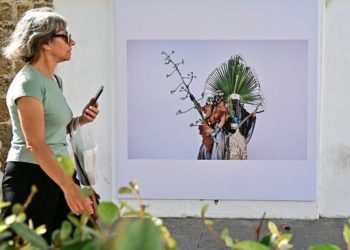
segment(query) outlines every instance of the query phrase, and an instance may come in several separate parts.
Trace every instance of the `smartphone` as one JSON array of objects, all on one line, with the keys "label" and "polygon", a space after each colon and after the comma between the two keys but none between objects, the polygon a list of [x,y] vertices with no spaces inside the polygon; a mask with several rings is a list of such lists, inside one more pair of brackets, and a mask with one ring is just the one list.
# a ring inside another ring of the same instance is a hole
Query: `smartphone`
[{"label": "smartphone", "polygon": [[93,97],[89,104],[89,106],[94,106],[97,102],[98,99],[103,91],[104,87],[103,84],[99,89],[95,96]]}]

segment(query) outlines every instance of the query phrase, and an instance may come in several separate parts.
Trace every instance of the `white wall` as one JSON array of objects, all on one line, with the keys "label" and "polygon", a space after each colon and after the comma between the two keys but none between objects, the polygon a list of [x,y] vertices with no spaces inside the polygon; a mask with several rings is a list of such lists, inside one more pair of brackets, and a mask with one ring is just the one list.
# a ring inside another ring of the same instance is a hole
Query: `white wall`
[{"label": "white wall", "polygon": [[321,127],[320,147],[321,151],[320,164],[320,197],[319,195],[320,214],[327,217],[342,216],[350,216],[350,133],[349,129],[350,125],[349,112],[350,74],[349,75],[350,59],[350,31],[349,27],[350,17],[350,0],[331,0],[328,4],[325,14],[324,36],[323,67],[323,79],[321,91]]},{"label": "white wall", "polygon": [[[350,64],[350,52],[346,50],[350,41],[350,33],[347,24],[350,20],[350,0],[330,0],[324,14],[325,30],[323,57],[324,63],[322,72],[323,80],[320,93],[321,104],[320,109],[320,153],[318,171],[319,180],[318,185],[318,202],[254,201],[221,201],[216,205],[211,205],[208,215],[214,217],[234,217],[259,218],[265,210],[268,217],[301,218],[316,218],[320,215],[332,217],[337,216],[348,216],[350,212],[350,182],[347,180],[350,176],[350,134],[347,129],[350,119],[346,118],[347,101],[346,96],[350,87],[346,86],[350,77],[346,75],[347,68]],[[99,157],[98,162],[100,173],[96,189],[101,194],[103,199],[112,199],[116,191],[112,187],[114,168],[113,143],[115,130],[114,125],[115,109],[113,109],[115,94],[115,62],[113,44],[113,0],[55,0],[54,3],[57,11],[67,18],[70,24],[70,31],[77,43],[73,50],[73,59],[59,67],[58,72],[64,79],[64,87],[66,96],[76,115],[95,92],[100,84],[104,82],[105,90],[100,100],[101,115],[91,127],[92,132],[99,146]],[[147,200],[146,203],[150,205],[150,211],[159,216],[184,216],[199,215],[200,207],[207,201],[187,200]]]},{"label": "white wall", "polygon": [[79,116],[83,108],[96,92],[102,83],[105,87],[104,91],[99,101],[100,109],[100,115],[93,124],[89,125],[94,138],[95,138],[99,148],[97,163],[99,167],[99,172],[98,181],[96,187],[97,192],[101,194],[103,199],[111,199],[113,190],[111,189],[112,183],[112,179],[111,171],[112,167],[111,144],[113,133],[111,122],[113,118],[113,109],[111,103],[113,99],[114,87],[114,75],[113,28],[113,4],[112,0],[56,0],[54,4],[56,11],[65,17],[69,24],[69,31],[76,42],[72,52],[72,60],[58,66],[57,73],[63,77],[64,93],[72,109],[75,116]]}]

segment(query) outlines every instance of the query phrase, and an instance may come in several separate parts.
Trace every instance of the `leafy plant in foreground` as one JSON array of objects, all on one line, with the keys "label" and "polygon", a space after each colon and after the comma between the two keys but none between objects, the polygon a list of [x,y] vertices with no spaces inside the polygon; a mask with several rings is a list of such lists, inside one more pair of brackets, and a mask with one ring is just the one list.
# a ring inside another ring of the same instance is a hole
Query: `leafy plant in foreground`
[{"label": "leafy plant in foreground", "polygon": [[[285,233],[283,229],[279,229],[275,223],[271,221],[268,222],[268,227],[269,233],[260,239],[260,233],[265,217],[265,213],[262,217],[258,226],[256,230],[256,240],[245,240],[241,241],[231,236],[229,230],[226,228],[219,233],[215,230],[213,221],[209,219],[205,216],[208,210],[208,203],[202,207],[201,212],[201,217],[204,224],[212,235],[224,246],[232,250],[288,250],[293,248],[293,245],[291,243],[292,237],[292,233]],[[326,243],[321,244],[315,244],[308,247],[308,250],[342,250],[339,246],[332,244]],[[350,250],[350,218],[347,223],[344,227],[343,233],[344,239],[347,245],[347,249]]]},{"label": "leafy plant in foreground", "polygon": [[[11,250],[20,249],[24,250],[41,249],[51,249],[74,250],[78,249],[109,250],[113,249],[120,250],[177,250],[176,242],[171,236],[168,230],[163,224],[162,220],[153,216],[146,212],[146,207],[142,202],[138,183],[134,181],[130,181],[129,186],[120,188],[119,192],[122,194],[129,194],[134,195],[139,205],[136,209],[132,207],[125,201],[120,200],[118,205],[113,202],[106,201],[99,204],[97,208],[98,221],[94,221],[91,216],[84,214],[79,217],[73,215],[69,215],[66,221],[63,222],[60,228],[53,232],[52,237],[52,244],[49,246],[41,235],[46,232],[45,225],[40,226],[34,229],[32,221],[26,217],[25,211],[38,189],[33,186],[31,193],[24,205],[18,204],[14,204],[11,215],[0,221],[0,250],[5,249]],[[60,157],[59,161],[67,174],[73,173],[71,172],[72,165],[69,159]],[[82,188],[81,196],[92,196],[93,190],[89,188]],[[0,208],[12,205],[8,202],[0,202]]]}]

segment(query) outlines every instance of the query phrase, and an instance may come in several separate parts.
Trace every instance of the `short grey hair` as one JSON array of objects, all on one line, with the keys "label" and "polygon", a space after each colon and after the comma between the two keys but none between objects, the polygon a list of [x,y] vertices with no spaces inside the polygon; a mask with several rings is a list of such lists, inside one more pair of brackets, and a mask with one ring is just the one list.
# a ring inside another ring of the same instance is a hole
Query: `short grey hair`
[{"label": "short grey hair", "polygon": [[48,43],[52,36],[59,31],[67,29],[67,22],[63,17],[55,12],[52,8],[45,7],[41,8],[32,9],[24,13],[24,14],[16,26],[8,41],[8,45],[3,49],[3,53],[6,58],[11,59],[21,60],[25,62],[29,62],[39,55],[39,52],[43,44]]}]

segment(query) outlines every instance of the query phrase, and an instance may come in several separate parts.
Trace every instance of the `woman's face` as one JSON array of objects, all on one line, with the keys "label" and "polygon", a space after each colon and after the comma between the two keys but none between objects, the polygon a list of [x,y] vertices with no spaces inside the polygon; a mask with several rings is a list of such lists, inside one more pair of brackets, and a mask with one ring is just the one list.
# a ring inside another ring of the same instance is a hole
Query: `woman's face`
[{"label": "woman's face", "polygon": [[74,46],[76,42],[72,39],[70,34],[66,31],[61,30],[63,31],[59,31],[53,35],[49,44],[51,49],[50,51],[52,56],[55,61],[59,63],[60,62],[67,61],[71,59],[72,50],[72,46]]}]

